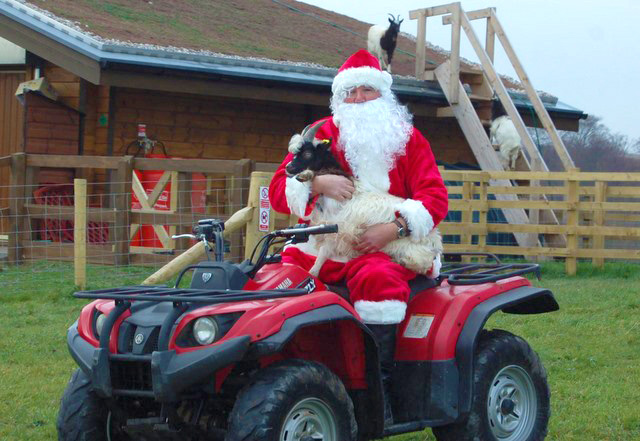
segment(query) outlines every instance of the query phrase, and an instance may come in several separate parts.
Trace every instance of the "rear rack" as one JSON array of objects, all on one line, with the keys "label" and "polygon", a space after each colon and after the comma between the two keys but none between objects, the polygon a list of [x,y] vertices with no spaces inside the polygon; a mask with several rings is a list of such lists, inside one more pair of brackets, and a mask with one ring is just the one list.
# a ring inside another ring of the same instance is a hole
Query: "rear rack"
[{"label": "rear rack", "polygon": [[299,296],[309,293],[304,289],[278,289],[257,291],[209,289],[189,289],[171,288],[163,286],[150,286],[138,285],[115,288],[82,291],[78,291],[73,294],[75,298],[116,300],[116,303],[123,301],[141,301],[172,302],[176,304],[189,303],[206,303],[213,304],[252,300],[259,300]]},{"label": "rear rack", "polygon": [[538,264],[530,263],[502,263],[496,255],[488,253],[446,253],[445,258],[449,256],[469,256],[490,258],[496,263],[485,263],[481,262],[471,263],[467,263],[447,262],[443,264],[440,273],[440,277],[447,280],[450,285],[472,285],[493,282],[515,276],[533,273],[540,279],[540,268]]}]

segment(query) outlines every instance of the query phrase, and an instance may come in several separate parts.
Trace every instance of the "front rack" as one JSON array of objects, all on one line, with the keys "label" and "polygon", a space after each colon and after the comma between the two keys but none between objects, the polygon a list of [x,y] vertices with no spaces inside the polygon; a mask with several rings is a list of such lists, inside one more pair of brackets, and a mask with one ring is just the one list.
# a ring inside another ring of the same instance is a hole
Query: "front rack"
[{"label": "front rack", "polygon": [[239,290],[183,289],[160,286],[149,286],[139,285],[114,288],[83,291],[78,291],[73,294],[75,298],[116,300],[116,302],[137,300],[141,301],[172,302],[177,304],[186,303],[207,303],[211,304],[226,303],[241,301],[260,300],[299,296],[307,294],[307,289],[280,289],[253,291]]},{"label": "front rack", "polygon": [[487,253],[447,253],[444,257],[453,256],[468,256],[489,258],[495,261],[495,263],[489,263],[479,262],[471,263],[445,262],[442,267],[440,273],[440,277],[447,280],[450,285],[472,285],[484,283],[493,282],[515,276],[533,273],[540,280],[540,268],[538,264],[530,263],[502,263],[498,257],[493,254]]}]

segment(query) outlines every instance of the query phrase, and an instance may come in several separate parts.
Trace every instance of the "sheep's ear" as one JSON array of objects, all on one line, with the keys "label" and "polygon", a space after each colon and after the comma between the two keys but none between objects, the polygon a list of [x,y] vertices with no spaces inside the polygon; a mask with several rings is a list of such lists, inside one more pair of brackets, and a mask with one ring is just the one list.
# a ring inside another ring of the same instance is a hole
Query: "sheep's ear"
[{"label": "sheep's ear", "polygon": [[293,154],[297,154],[300,150],[300,149],[304,142],[302,135],[298,134],[294,134],[290,140],[289,142],[288,151]]}]

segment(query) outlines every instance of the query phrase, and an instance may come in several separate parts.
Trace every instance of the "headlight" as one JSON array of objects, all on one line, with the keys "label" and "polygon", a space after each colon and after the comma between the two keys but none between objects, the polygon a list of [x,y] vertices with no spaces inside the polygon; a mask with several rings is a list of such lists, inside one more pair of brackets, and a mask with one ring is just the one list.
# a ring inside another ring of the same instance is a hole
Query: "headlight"
[{"label": "headlight", "polygon": [[201,317],[194,322],[193,329],[193,335],[198,344],[203,345],[209,345],[215,341],[219,331],[218,326],[216,322],[213,318],[209,317]]},{"label": "headlight", "polygon": [[106,319],[106,315],[102,313],[98,313],[95,323],[96,336],[99,338],[102,332]]}]

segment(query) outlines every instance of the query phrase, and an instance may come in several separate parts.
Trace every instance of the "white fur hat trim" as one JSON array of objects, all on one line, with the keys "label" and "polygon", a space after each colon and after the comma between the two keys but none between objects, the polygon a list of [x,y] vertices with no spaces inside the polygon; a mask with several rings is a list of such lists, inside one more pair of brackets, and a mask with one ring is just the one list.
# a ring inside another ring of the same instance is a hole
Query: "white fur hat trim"
[{"label": "white fur hat trim", "polygon": [[373,87],[379,91],[386,90],[390,90],[392,82],[392,76],[387,72],[372,67],[365,66],[346,69],[338,73],[333,80],[332,91],[335,94],[338,90],[343,89],[347,90],[359,86],[365,85]]}]

